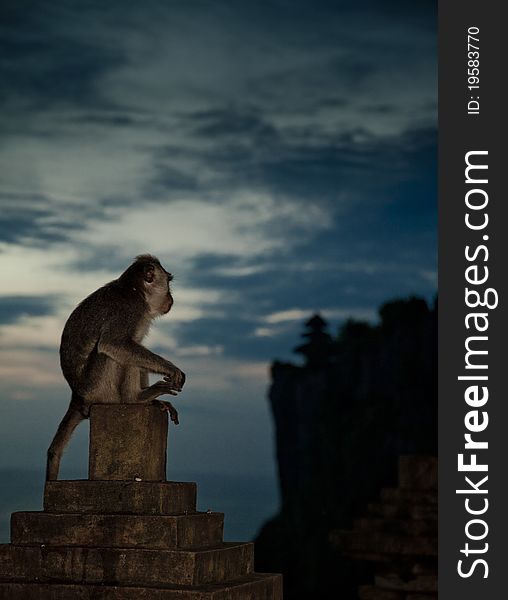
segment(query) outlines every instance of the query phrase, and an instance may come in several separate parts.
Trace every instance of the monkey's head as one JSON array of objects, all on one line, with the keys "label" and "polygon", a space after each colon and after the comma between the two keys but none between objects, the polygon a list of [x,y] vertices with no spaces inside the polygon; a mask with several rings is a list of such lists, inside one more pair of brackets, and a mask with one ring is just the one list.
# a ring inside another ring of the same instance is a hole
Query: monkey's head
[{"label": "monkey's head", "polygon": [[132,288],[142,293],[151,313],[153,317],[167,314],[170,310],[174,302],[170,288],[170,283],[173,279],[173,275],[165,270],[162,266],[158,258],[148,254],[144,254],[136,257],[134,262],[124,273],[121,277],[134,284]]}]

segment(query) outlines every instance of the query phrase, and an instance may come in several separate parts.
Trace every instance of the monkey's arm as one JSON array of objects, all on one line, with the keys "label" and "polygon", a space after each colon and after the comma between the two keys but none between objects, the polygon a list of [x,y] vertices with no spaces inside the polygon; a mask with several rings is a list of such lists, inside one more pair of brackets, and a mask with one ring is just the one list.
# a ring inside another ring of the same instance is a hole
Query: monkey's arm
[{"label": "monkey's arm", "polygon": [[112,337],[106,332],[100,337],[97,348],[98,352],[104,354],[116,362],[124,366],[134,366],[151,372],[165,375],[171,379],[174,390],[180,391],[185,381],[185,375],[181,370],[169,361],[152,352],[132,339],[127,337]]},{"label": "monkey's arm", "polygon": [[149,387],[149,375],[148,371],[144,369],[140,369],[140,386],[141,390],[145,389],[145,388]]}]

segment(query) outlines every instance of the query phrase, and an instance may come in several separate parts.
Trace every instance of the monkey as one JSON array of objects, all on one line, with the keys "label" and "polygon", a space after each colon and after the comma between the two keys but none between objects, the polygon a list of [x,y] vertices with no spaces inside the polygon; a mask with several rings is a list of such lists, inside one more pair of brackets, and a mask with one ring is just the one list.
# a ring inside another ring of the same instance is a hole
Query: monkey
[{"label": "monkey", "polygon": [[[185,382],[185,374],[171,362],[147,349],[141,343],[154,319],[169,312],[174,302],[170,287],[173,275],[165,270],[156,256],[145,254],[136,257],[131,265],[116,279],[108,283],[84,299],[69,316],[62,333],[60,348],[60,363],[63,374],[71,389],[70,404],[49,447],[47,454],[46,481],[57,480],[62,454],[74,430],[81,421],[89,417],[90,407],[95,403],[157,403],[168,412],[172,422],[178,424],[178,414],[172,403],[158,399],[162,394],[176,395],[181,391]],[[163,378],[149,387],[148,373],[162,374]]]}]

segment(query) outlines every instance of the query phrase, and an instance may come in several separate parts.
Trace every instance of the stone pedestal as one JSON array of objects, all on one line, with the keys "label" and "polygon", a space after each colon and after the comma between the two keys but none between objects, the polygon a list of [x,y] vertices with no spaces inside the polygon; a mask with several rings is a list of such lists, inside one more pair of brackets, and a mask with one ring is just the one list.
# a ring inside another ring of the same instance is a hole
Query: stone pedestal
[{"label": "stone pedestal", "polygon": [[167,417],[157,406],[135,405],[96,405],[92,407],[88,480],[47,482],[44,493],[44,512],[15,512],[11,519],[11,544],[0,545],[0,600],[174,600],[282,600],[281,575],[253,573],[253,544],[240,542],[223,543],[223,514],[209,511],[205,513],[196,511],[196,483],[165,481]]},{"label": "stone pedestal", "polygon": [[166,481],[166,458],[168,427],[167,413],[155,405],[131,404],[118,404],[114,405],[98,404],[91,407],[90,416],[89,480],[123,480]]}]

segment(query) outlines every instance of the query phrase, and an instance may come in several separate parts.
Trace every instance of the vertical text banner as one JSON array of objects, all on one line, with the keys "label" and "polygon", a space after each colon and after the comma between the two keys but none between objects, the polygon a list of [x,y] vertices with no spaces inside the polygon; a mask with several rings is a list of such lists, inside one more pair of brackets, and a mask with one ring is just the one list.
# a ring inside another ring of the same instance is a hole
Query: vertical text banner
[{"label": "vertical text banner", "polygon": [[506,71],[508,21],[504,17],[503,3],[494,0],[472,1],[439,0],[439,15],[439,334],[439,597],[443,600],[491,600],[508,597],[508,345],[508,194],[506,190],[508,175]]}]

